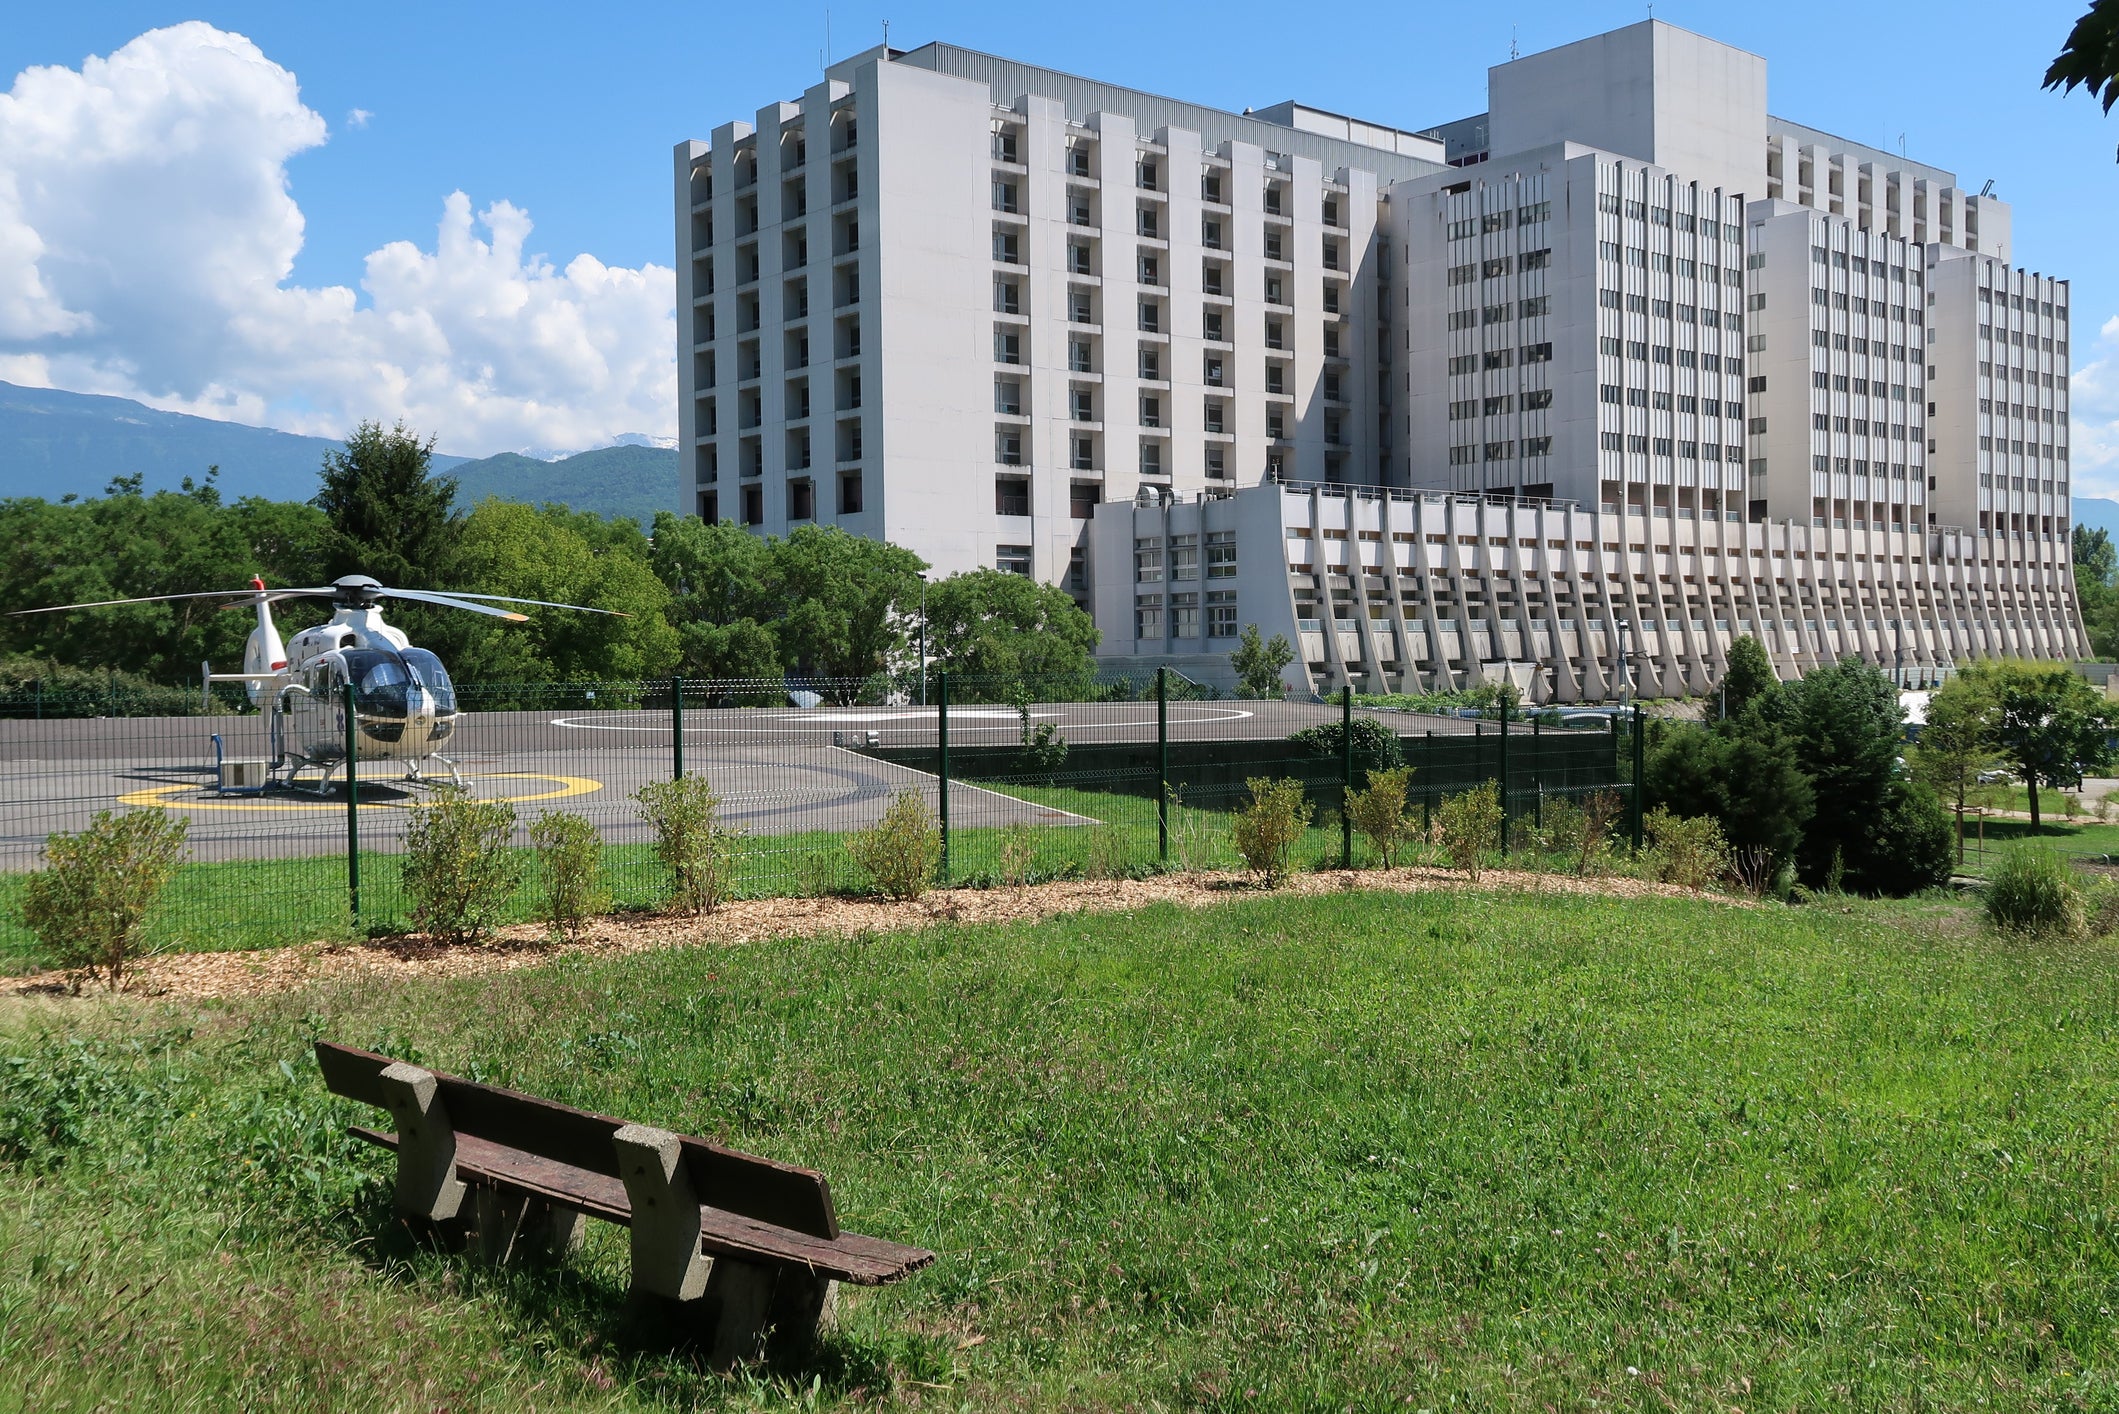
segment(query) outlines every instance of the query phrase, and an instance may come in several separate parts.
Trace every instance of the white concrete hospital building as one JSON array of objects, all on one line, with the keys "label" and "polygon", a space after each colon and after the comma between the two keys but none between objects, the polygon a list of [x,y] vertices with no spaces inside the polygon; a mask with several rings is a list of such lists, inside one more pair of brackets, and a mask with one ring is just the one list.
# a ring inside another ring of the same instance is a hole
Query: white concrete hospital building
[{"label": "white concrete hospital building", "polygon": [[1919,681],[1973,657],[2084,655],[2069,563],[2068,283],[2013,264],[2010,207],[1940,169],[1768,115],[1763,59],[1654,20],[1492,67],[1488,112],[1415,134],[1292,103],[1236,115],[939,44],[855,55],[803,95],[675,149],[682,432],[698,513],[776,535],[813,521],[904,544],[944,573],[987,565],[1062,584],[1095,614],[1106,655],[1221,680],[1243,624],[1289,637],[1298,687],[1423,691],[1511,676],[1542,701],[1707,691],[1735,635],[1758,635],[1786,677],[1854,653]]}]

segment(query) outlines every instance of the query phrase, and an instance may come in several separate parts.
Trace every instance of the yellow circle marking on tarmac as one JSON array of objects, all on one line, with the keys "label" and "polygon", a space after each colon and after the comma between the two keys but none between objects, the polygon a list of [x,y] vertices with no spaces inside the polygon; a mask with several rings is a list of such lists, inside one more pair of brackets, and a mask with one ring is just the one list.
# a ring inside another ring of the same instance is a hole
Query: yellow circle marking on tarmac
[{"label": "yellow circle marking on tarmac", "polygon": [[[200,788],[184,784],[154,787],[121,795],[117,802],[122,805],[187,810],[342,810],[345,802],[328,800],[251,799],[233,800],[212,797],[190,800],[174,798]],[[465,777],[469,780],[510,780],[554,783],[554,789],[482,798],[517,803],[577,796],[600,790],[604,784],[595,779],[530,773],[490,773]],[[425,803],[416,799],[396,801],[361,801],[362,809],[418,809]],[[368,784],[383,785],[378,780]]]}]

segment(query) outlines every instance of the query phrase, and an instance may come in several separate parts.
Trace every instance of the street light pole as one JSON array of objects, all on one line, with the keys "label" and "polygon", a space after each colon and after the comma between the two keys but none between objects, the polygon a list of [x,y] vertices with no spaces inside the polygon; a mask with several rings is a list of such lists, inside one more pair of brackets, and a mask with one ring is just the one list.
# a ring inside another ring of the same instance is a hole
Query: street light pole
[{"label": "street light pole", "polygon": [[927,595],[928,581],[924,572],[921,577],[922,582],[919,635],[919,703],[923,708],[926,702],[927,650]]}]

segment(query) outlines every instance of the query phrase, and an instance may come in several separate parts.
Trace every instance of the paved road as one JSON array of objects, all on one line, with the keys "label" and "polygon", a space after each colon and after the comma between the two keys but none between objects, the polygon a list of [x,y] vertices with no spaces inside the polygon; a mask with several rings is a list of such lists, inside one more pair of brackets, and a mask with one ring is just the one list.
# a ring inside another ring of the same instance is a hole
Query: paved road
[{"label": "paved road", "polygon": [[[342,790],[322,799],[280,791],[263,797],[220,797],[213,792],[212,733],[221,732],[231,758],[269,756],[264,721],[254,716],[0,721],[0,871],[36,868],[46,834],[83,828],[95,811],[122,804],[178,810],[190,818],[191,855],[201,859],[271,858],[343,852],[347,814]],[[932,745],[939,711],[931,707],[822,707],[814,709],[694,709],[683,714],[686,770],[707,775],[724,799],[724,818],[757,836],[853,829],[873,823],[896,792],[935,789],[933,776],[851,751],[872,737],[883,746]],[[613,843],[647,838],[630,796],[641,784],[669,777],[674,757],[671,719],[665,711],[477,712],[463,717],[452,753],[475,794],[513,801],[524,819],[554,807],[586,815]],[[1338,716],[1338,708],[1315,704],[1185,702],[1168,704],[1171,737],[1186,741],[1273,738]],[[1155,703],[1035,705],[1031,721],[1054,723],[1073,744],[1154,739]],[[360,827],[363,843],[388,847],[399,838],[422,790],[404,783],[403,762],[362,768]],[[1083,819],[954,781],[949,802],[953,823],[970,828],[1014,823],[1078,824]],[[1019,740],[1022,720],[1012,706],[953,707],[948,720],[952,745],[1004,744]],[[1471,729],[1450,719],[1376,713],[1399,731]]]}]

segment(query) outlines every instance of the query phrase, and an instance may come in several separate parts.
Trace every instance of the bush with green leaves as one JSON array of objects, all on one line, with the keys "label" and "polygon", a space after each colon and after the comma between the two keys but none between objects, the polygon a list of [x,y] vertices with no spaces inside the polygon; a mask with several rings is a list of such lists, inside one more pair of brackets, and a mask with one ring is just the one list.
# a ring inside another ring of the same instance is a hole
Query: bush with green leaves
[{"label": "bush with green leaves", "polygon": [[539,893],[543,916],[556,932],[569,937],[576,936],[586,921],[609,910],[610,898],[603,876],[603,843],[594,826],[585,818],[567,811],[543,811],[532,824],[530,835],[537,854]]},{"label": "bush with green leaves", "polygon": [[1642,823],[1648,839],[1647,866],[1658,880],[1701,892],[1722,877],[1730,865],[1730,848],[1718,821],[1708,816],[1684,817],[1662,807],[1649,812]]},{"label": "bush with green leaves", "polygon": [[1274,887],[1284,881],[1291,872],[1293,852],[1314,812],[1314,805],[1306,800],[1300,780],[1258,777],[1246,781],[1252,799],[1235,810],[1232,823],[1233,844],[1250,870]]},{"label": "bush with green leaves", "polygon": [[[1385,769],[1400,764],[1403,758],[1400,740],[1393,730],[1373,717],[1358,716],[1351,719],[1353,751],[1357,768]],[[1340,761],[1346,749],[1348,725],[1341,721],[1327,721],[1289,734],[1289,741],[1303,748],[1308,754]]]},{"label": "bush with green leaves", "polygon": [[730,898],[737,870],[737,844],[741,832],[721,824],[718,813],[721,801],[704,775],[688,775],[644,785],[634,792],[641,816],[655,831],[654,853],[669,877],[670,908],[697,916],[713,912]]},{"label": "bush with green leaves", "polygon": [[1407,813],[1407,799],[1413,767],[1397,767],[1367,772],[1367,789],[1348,793],[1346,809],[1352,827],[1368,840],[1386,870],[1392,868],[1400,852],[1417,835],[1418,827]]},{"label": "bush with green leaves", "polygon": [[412,813],[407,826],[401,884],[410,902],[414,928],[434,940],[452,945],[471,941],[490,931],[502,919],[519,880],[520,860],[511,847],[517,823],[514,806],[502,801],[481,801],[457,786],[441,786]]},{"label": "bush with green leaves", "polygon": [[1135,868],[1130,841],[1125,830],[1114,824],[1104,824],[1089,828],[1086,871],[1089,878],[1117,883],[1134,876]]},{"label": "bush with green leaves", "polygon": [[1503,817],[1497,782],[1489,780],[1470,790],[1445,798],[1434,809],[1435,826],[1444,850],[1454,867],[1466,873],[1474,883],[1479,880],[1484,856],[1500,845]]},{"label": "bush with green leaves", "polygon": [[940,830],[936,816],[922,795],[911,790],[898,793],[875,825],[850,836],[847,853],[869,877],[878,893],[889,899],[916,900],[932,885],[940,859]]},{"label": "bush with green leaves", "polygon": [[50,835],[45,844],[47,867],[24,880],[19,908],[21,923],[37,936],[60,967],[81,976],[100,976],[112,991],[122,986],[125,968],[141,951],[145,916],[178,867],[188,826],[185,816],[151,809],[122,812],[98,811],[82,832]]},{"label": "bush with green leaves", "polygon": [[1988,918],[1995,926],[2011,932],[2053,935],[2076,935],[2083,931],[2086,920],[2085,899],[2065,860],[2050,848],[2022,845],[2004,852],[1990,873],[1982,902]]}]

